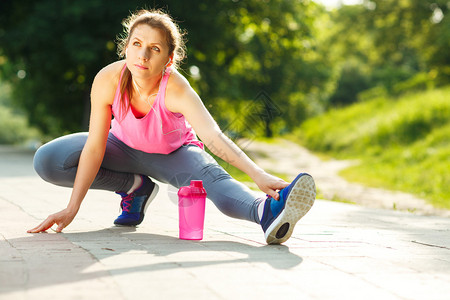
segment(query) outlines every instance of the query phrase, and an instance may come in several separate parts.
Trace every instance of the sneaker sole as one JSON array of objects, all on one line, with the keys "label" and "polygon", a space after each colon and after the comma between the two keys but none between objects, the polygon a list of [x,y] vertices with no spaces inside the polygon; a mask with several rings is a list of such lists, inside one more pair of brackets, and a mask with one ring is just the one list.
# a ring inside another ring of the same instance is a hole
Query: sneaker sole
[{"label": "sneaker sole", "polygon": [[316,192],[315,184],[313,179],[309,174],[304,174],[296,181],[288,196],[284,210],[281,213],[273,222],[266,231],[265,236],[266,242],[269,244],[279,244],[284,242],[289,239],[297,222],[310,210],[315,200]]}]

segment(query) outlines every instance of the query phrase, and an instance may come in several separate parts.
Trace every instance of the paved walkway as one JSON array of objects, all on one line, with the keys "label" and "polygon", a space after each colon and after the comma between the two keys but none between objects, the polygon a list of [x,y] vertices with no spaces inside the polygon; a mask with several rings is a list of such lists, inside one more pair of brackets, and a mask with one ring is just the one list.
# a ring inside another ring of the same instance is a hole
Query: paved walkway
[{"label": "paved walkway", "polygon": [[263,299],[371,299],[450,299],[450,218],[424,216],[318,200],[310,212],[298,224],[291,239],[279,246],[266,246],[260,229],[256,224],[224,217],[211,203],[207,204],[205,239],[199,242],[178,240],[177,209],[173,199],[174,194],[163,185],[143,224],[137,228],[121,228],[110,226],[119,212],[117,195],[100,191],[90,191],[76,219],[63,233],[26,234],[26,230],[36,225],[49,214],[63,208],[67,202],[71,190],[46,184],[36,176],[31,168],[32,153],[0,148],[0,288],[0,299]]},{"label": "paved walkway", "polygon": [[412,194],[396,191],[390,191],[385,189],[368,187],[357,183],[348,182],[338,174],[340,171],[358,163],[358,161],[329,159],[322,159],[305,148],[295,143],[288,140],[279,138],[276,142],[266,142],[254,140],[243,140],[241,145],[258,163],[262,168],[268,171],[272,170],[281,174],[285,174],[291,178],[295,178],[299,170],[313,174],[316,182],[319,188],[319,195],[326,199],[334,199],[349,203],[355,203],[365,207],[378,208],[393,209],[425,215],[434,215],[450,217],[450,210],[437,209],[426,201]]}]

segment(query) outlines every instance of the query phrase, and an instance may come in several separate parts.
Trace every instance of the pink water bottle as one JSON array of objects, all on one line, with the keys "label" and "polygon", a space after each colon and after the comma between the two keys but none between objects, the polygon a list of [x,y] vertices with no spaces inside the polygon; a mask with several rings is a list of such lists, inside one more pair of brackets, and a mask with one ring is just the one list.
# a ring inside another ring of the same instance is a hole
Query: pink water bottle
[{"label": "pink water bottle", "polygon": [[189,186],[181,187],[178,192],[179,222],[179,238],[187,240],[203,240],[203,232],[205,211],[206,193],[201,180],[192,180]]}]

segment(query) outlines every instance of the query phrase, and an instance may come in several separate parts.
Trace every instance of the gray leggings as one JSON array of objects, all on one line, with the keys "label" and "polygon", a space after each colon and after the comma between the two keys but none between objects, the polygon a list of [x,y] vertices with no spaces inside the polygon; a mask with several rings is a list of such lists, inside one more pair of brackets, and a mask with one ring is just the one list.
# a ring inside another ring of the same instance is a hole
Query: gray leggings
[{"label": "gray leggings", "polygon": [[[90,188],[113,191],[126,191],[130,189],[134,180],[134,174],[140,174],[148,176],[161,182],[170,184],[178,188],[189,184],[191,180],[202,180],[208,196],[220,211],[229,216],[259,223],[257,208],[262,199],[257,197],[249,188],[233,179],[207,152],[194,145],[183,146],[169,154],[156,154],[146,153],[132,148],[123,143],[110,133],[107,142],[105,155],[98,173]],[[60,186],[73,187],[81,152],[87,139],[88,133],[77,133],[58,138],[40,147],[34,156],[34,167],[36,171],[44,180]]]}]

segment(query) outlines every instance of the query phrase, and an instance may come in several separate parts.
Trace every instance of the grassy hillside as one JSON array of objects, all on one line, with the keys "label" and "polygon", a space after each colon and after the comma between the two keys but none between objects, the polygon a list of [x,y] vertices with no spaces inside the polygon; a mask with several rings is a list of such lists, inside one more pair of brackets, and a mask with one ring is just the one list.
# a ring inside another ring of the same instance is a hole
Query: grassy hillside
[{"label": "grassy hillside", "polygon": [[450,87],[405,95],[398,98],[379,98],[355,104],[349,107],[330,111],[324,115],[307,121],[299,129],[295,135],[300,138],[302,144],[311,149],[338,158],[360,159],[360,165],[344,170],[341,174],[351,181],[360,182],[371,186],[388,188],[413,193],[428,200],[437,207],[450,209]]}]

